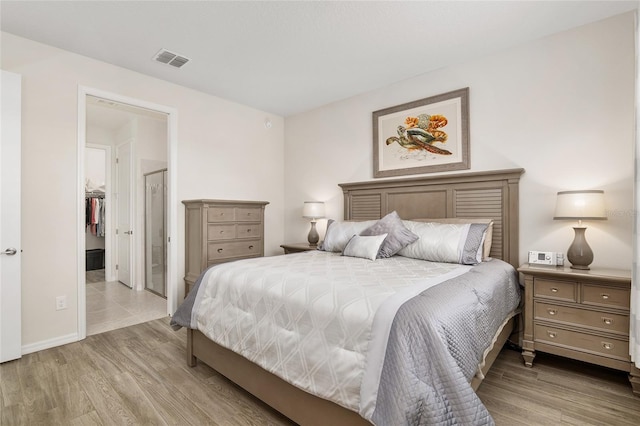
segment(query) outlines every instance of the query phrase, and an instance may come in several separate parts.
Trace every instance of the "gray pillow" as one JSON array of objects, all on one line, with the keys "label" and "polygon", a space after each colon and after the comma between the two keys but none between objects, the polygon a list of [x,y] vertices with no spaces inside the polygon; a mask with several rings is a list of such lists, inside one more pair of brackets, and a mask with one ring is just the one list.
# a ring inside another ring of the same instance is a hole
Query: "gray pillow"
[{"label": "gray pillow", "polygon": [[473,223],[470,226],[462,253],[460,263],[470,265],[474,265],[483,261],[483,243],[485,239],[487,229],[489,225],[485,224]]},{"label": "gray pillow", "polygon": [[419,237],[408,229],[405,226],[395,210],[385,216],[374,224],[360,233],[363,236],[368,236],[384,234],[388,234],[379,251],[377,257],[380,258],[387,258],[392,256],[408,245],[416,241]]}]

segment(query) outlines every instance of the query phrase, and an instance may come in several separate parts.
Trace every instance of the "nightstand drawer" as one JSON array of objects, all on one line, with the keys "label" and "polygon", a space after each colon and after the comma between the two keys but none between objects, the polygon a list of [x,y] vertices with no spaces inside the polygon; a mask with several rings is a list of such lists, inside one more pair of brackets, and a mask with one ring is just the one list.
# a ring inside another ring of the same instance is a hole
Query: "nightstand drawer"
[{"label": "nightstand drawer", "polygon": [[582,303],[590,305],[613,307],[622,309],[628,312],[630,304],[630,290],[625,288],[621,288],[609,286],[602,286],[590,284],[583,284],[582,289]]},{"label": "nightstand drawer", "polygon": [[553,280],[541,278],[534,278],[534,296],[574,302],[577,300],[576,294],[577,282]]},{"label": "nightstand drawer", "polygon": [[534,332],[536,342],[541,342],[562,347],[619,359],[628,360],[628,353],[629,346],[627,341],[608,337],[604,337],[573,331],[565,330],[560,328],[552,327],[540,324],[535,324]]},{"label": "nightstand drawer", "polygon": [[560,306],[552,304],[540,302],[535,302],[534,314],[536,319],[541,319],[551,321],[555,321],[563,323],[586,327],[594,329],[628,335],[629,325],[629,317],[625,315],[621,315],[588,310],[575,307]]}]

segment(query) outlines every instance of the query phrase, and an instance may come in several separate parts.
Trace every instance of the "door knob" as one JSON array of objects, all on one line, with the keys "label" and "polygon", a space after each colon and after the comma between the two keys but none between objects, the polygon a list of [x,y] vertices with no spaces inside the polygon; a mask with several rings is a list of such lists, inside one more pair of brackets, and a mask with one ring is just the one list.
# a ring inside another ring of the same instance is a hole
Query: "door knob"
[{"label": "door knob", "polygon": [[124,233],[128,235],[132,235],[133,233],[133,231],[125,231]]},{"label": "door knob", "polygon": [[13,248],[9,248],[0,253],[0,255],[7,255],[12,256],[16,254],[17,253],[17,249]]}]

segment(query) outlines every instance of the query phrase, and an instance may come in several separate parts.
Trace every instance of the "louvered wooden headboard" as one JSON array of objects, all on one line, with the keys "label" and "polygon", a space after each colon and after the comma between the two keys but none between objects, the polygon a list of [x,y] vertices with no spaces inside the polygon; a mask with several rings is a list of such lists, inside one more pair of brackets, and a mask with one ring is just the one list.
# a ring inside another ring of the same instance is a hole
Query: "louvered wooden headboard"
[{"label": "louvered wooden headboard", "polygon": [[491,257],[502,259],[517,268],[519,264],[518,238],[519,198],[519,180],[524,169],[503,170],[401,179],[385,180],[340,184],[344,194],[344,220],[364,220],[377,219],[395,210],[403,219],[422,218],[490,218],[494,221]]}]

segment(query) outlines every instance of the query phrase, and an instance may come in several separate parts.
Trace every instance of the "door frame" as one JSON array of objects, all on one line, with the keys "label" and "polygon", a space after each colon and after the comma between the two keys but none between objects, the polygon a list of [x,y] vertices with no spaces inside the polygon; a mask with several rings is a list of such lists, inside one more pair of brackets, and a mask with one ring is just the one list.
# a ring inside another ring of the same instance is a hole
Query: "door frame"
[{"label": "door frame", "polygon": [[78,86],[77,173],[77,273],[77,308],[78,340],[86,339],[86,282],[85,259],[85,213],[84,190],[86,131],[86,96],[92,96],[151,110],[167,114],[167,160],[168,165],[167,212],[168,217],[167,240],[167,314],[171,315],[177,309],[178,299],[178,286],[179,280],[177,263],[178,259],[177,252],[178,245],[177,236],[178,203],[177,198],[177,148],[178,140],[177,136],[178,114],[177,109],[163,105],[125,96],[86,86]]}]

